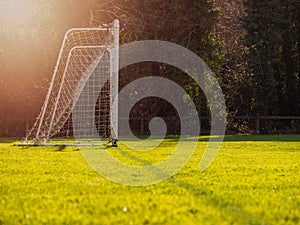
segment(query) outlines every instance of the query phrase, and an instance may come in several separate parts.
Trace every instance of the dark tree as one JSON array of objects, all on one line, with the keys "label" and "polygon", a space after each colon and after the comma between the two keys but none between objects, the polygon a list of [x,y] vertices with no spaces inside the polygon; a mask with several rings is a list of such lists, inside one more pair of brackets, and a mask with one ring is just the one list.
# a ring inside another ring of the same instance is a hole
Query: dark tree
[{"label": "dark tree", "polygon": [[256,94],[255,98],[256,102],[256,111],[265,115],[299,115],[300,111],[299,92],[299,8],[299,1],[295,0],[249,0],[244,2],[247,15],[243,20],[247,33],[245,37],[245,44],[248,49],[247,58],[248,56],[249,70],[253,75],[255,83]]}]

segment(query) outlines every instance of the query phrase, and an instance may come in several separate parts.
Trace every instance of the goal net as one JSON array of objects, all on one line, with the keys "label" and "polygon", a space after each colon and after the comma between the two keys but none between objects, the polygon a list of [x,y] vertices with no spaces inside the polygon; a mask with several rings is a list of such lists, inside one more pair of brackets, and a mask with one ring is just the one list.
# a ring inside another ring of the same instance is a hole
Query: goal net
[{"label": "goal net", "polygon": [[45,144],[94,144],[103,141],[112,141],[115,145],[118,138],[118,111],[117,104],[112,105],[118,92],[118,70],[119,56],[118,52],[119,36],[119,21],[115,20],[112,24],[98,28],[79,28],[71,29],[65,34],[51,82],[49,90],[39,115],[34,125],[27,135],[26,140],[38,145]]}]

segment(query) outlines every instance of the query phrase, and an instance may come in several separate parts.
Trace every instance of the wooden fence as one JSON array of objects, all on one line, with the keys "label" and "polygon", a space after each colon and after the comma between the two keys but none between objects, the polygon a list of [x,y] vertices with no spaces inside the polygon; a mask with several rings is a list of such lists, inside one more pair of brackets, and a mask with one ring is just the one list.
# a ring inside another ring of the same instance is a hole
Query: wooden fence
[{"label": "wooden fence", "polygon": [[[255,116],[227,116],[227,133],[230,134],[244,133],[255,134],[281,134],[285,133],[296,134],[300,134],[300,116],[262,116],[258,114]],[[24,137],[28,129],[33,125],[34,121],[33,119],[19,118],[0,118],[0,137]],[[149,135],[149,130],[148,125],[151,118],[134,117],[130,119],[130,124],[131,128],[136,135]],[[168,134],[180,134],[180,120],[177,118],[172,118],[164,117],[163,119],[166,121],[168,129]],[[208,116],[200,116],[201,128],[201,134],[209,134],[210,130],[210,122],[211,118]]]},{"label": "wooden fence", "polygon": [[[255,134],[271,134],[294,133],[300,133],[300,116],[262,116],[258,114],[255,116],[227,116],[227,133],[230,134],[242,133]],[[151,118],[133,117],[135,118],[130,118],[130,122],[131,128],[135,134],[140,135],[148,135],[149,133],[148,125]],[[169,126],[171,123],[171,127],[169,130],[169,134],[175,134],[180,131],[180,122],[178,118],[173,118],[165,117],[163,118]],[[211,118],[208,116],[200,116],[201,130],[201,134],[209,134],[210,130],[210,124]]]}]

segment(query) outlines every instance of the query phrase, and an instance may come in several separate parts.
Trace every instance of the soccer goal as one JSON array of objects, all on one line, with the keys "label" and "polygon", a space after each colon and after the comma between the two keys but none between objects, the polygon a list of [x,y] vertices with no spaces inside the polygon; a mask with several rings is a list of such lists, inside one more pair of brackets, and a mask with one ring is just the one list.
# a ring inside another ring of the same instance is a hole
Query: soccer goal
[{"label": "soccer goal", "polygon": [[39,145],[92,145],[106,141],[110,141],[116,146],[118,138],[118,105],[117,98],[118,88],[119,52],[118,48],[119,44],[119,21],[115,20],[112,24],[107,25],[97,28],[74,28],[66,32],[60,51],[48,92],[40,113],[35,123],[27,135],[26,141]]}]

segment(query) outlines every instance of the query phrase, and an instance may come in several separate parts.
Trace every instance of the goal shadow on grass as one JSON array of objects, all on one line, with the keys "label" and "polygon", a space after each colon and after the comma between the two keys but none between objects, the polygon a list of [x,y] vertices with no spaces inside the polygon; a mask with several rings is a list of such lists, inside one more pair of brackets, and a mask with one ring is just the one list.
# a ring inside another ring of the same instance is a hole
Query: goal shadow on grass
[{"label": "goal shadow on grass", "polygon": [[251,220],[251,224],[265,224],[264,222],[257,218],[255,218],[248,212],[239,206],[233,204],[218,197],[219,196],[214,196],[212,192],[209,190],[202,187],[197,186],[189,184],[180,180],[176,179],[173,177],[167,180],[170,183],[177,186],[178,187],[183,188],[190,193],[191,191],[195,198],[199,197],[203,198],[208,201],[209,204],[215,208],[219,209],[220,211],[224,211],[230,215],[234,214],[235,218],[239,218],[239,223],[248,224]]},{"label": "goal shadow on grass", "polygon": [[[212,206],[231,215],[234,214],[239,220],[246,224],[250,221],[256,224],[264,224],[263,221],[253,217],[251,214],[239,206],[235,205],[216,196],[209,190],[205,188],[190,184],[181,180],[176,179],[176,174],[165,181],[180,188],[182,188],[191,193],[195,198],[204,199]],[[125,156],[133,160],[146,166],[152,165],[149,169],[155,173],[159,173],[162,177],[166,177],[165,172],[154,166],[147,161],[129,153],[129,152],[125,151],[120,148],[117,148],[118,151]],[[196,209],[195,213],[198,211]]]},{"label": "goal shadow on grass", "polygon": [[57,152],[77,152],[81,150],[79,148],[74,146],[61,145],[59,146],[43,146],[45,147],[49,147],[56,148],[52,151]]}]

